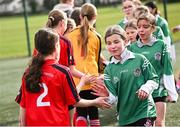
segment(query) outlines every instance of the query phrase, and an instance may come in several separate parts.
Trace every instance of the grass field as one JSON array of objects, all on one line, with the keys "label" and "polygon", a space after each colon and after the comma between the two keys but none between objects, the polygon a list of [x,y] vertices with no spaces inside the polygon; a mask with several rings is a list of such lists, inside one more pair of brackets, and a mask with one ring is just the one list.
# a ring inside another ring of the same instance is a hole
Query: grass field
[{"label": "grass field", "polygon": [[[24,20],[22,16],[18,16],[20,17],[0,17],[0,59],[5,58],[9,58],[23,56],[27,56],[27,49],[26,36],[24,24]],[[111,7],[98,8],[97,27],[97,31],[102,35],[104,35],[104,32],[107,26],[114,24],[117,24],[122,17],[123,16],[121,10],[120,6],[115,6]],[[37,15],[29,16],[28,20],[29,22],[29,29],[30,35],[31,49],[33,49],[33,40],[34,34],[37,30],[45,25],[47,18],[47,14],[42,14],[44,15]],[[175,25],[180,24],[179,20],[177,20],[177,17],[180,17],[180,10],[179,5],[180,7],[180,1],[179,3],[173,4],[167,4],[169,24],[170,28]],[[178,33],[174,34],[173,35],[174,42],[180,40],[180,37]],[[161,10],[163,16],[163,8],[162,4],[158,4],[160,10]]]},{"label": "grass field", "polygon": [[[0,126],[14,126],[18,125],[18,115],[19,107],[14,100],[19,88],[21,81],[21,77],[25,68],[27,65],[29,58],[25,57],[28,53],[27,54],[26,39],[24,25],[24,21],[22,17],[1,17],[0,20],[0,78],[0,119]],[[122,16],[120,12],[120,7],[106,7],[98,9],[99,15],[97,21],[97,31],[104,35],[105,28],[109,25],[116,24]],[[180,126],[180,100],[175,104],[168,104],[167,108],[167,112],[166,125],[169,126]],[[36,30],[45,25],[47,15],[36,15],[34,16],[30,16],[29,19],[30,34],[31,42],[31,47],[33,47],[33,36]],[[175,4],[168,4],[168,11],[169,23],[170,27],[180,24],[179,20],[177,20],[180,16],[180,2]],[[109,110],[101,110],[100,115],[103,126],[111,125],[116,125],[115,108]],[[175,76],[180,72],[180,68],[178,64],[180,63],[180,43],[175,43],[176,46],[177,60],[174,64]],[[173,35],[174,41],[180,42],[180,36],[178,36],[180,32]],[[161,11],[162,9],[162,5],[159,5]],[[104,54],[106,55],[106,51],[104,50]]]}]

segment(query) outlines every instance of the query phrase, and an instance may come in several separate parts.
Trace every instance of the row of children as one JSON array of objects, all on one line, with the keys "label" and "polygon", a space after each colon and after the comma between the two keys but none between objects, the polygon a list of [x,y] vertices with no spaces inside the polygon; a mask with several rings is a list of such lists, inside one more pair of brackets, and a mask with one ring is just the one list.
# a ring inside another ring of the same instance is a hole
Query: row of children
[{"label": "row of children", "polygon": [[[125,15],[124,19],[120,21],[119,26],[113,26],[108,29],[105,35],[105,39],[107,46],[108,51],[110,52],[113,57],[111,59],[110,64],[106,67],[104,76],[104,81],[107,88],[102,85],[101,86],[97,85],[93,86],[97,96],[107,96],[113,94],[111,99],[112,103],[117,102],[117,109],[119,116],[119,124],[121,125],[140,126],[153,125],[153,121],[155,120],[155,126],[165,126],[166,102],[176,102],[178,98],[178,95],[176,91],[175,86],[173,71],[171,62],[170,51],[172,42],[169,29],[166,20],[161,17],[158,13],[157,6],[153,2],[149,2],[144,5],[146,6],[140,5],[140,1],[134,0],[122,0],[122,10]],[[140,54],[146,57],[140,59],[137,54]],[[156,116],[155,112],[154,105],[156,108]],[[158,75],[158,81],[156,78]],[[133,96],[136,94],[138,96]]]},{"label": "row of children", "polygon": [[[97,16],[97,10],[94,5],[87,3],[77,10],[72,12],[71,15],[73,19],[73,12],[80,23],[73,30],[67,30],[67,17],[64,12],[57,9],[52,10],[49,14],[46,28],[40,29],[35,36],[35,48],[33,57],[31,62],[23,77],[22,86],[16,100],[20,105],[20,115],[21,125],[66,125],[83,126],[88,125],[88,117],[90,126],[100,126],[99,116],[97,107],[105,108],[109,108],[112,104],[117,103],[117,111],[119,115],[119,125],[138,126],[152,126],[154,123],[158,126],[165,126],[166,101],[176,102],[178,97],[175,88],[171,62],[167,46],[171,43],[167,24],[159,15],[156,19],[150,13],[149,9],[143,6],[136,0],[124,0],[122,3],[125,18],[122,22],[124,26],[115,25],[108,28],[105,35],[105,39],[107,50],[111,53],[112,57],[104,72],[104,76],[100,74],[100,63],[107,63],[101,53],[101,38],[94,28]],[[73,123],[74,106],[76,106],[76,116]],[[74,28],[70,22],[70,28]],[[162,31],[161,35],[156,31]],[[72,76],[77,77],[72,80]],[[70,111],[70,119],[68,111]],[[163,27],[157,28],[159,22],[159,27]],[[162,32],[164,27],[164,33]],[[80,12],[79,14],[75,12]]]}]

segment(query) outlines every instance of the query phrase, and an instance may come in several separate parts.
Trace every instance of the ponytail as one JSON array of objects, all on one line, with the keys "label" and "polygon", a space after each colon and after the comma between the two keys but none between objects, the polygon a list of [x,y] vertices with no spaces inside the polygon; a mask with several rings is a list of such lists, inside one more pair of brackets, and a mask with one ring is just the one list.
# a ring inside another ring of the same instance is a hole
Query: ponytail
[{"label": "ponytail", "polygon": [[81,44],[82,48],[82,54],[85,58],[87,55],[87,51],[88,37],[89,23],[87,16],[84,16],[83,18],[82,25],[80,29],[81,36],[82,40],[82,46]]},{"label": "ponytail", "polygon": [[47,22],[46,25],[47,27],[52,28],[53,27],[53,23],[54,19],[51,15],[51,17],[49,17]]},{"label": "ponytail", "polygon": [[55,9],[51,11],[50,12],[48,16],[48,20],[46,24],[46,27],[53,28],[57,27],[60,21],[65,20],[67,20],[67,16],[66,15],[63,11],[59,10],[55,10]]},{"label": "ponytail", "polygon": [[[83,19],[82,20],[82,24],[80,28],[80,33],[82,41],[80,41],[79,40],[79,45],[81,46],[82,50],[82,56],[86,57],[87,55],[87,51],[88,51],[87,47],[88,41],[88,32],[90,25],[89,23],[93,20],[94,20],[94,18],[97,14],[97,10],[95,6],[94,5],[89,3],[86,3],[82,5],[80,14]],[[81,45],[80,43],[81,42]]]},{"label": "ponytail", "polygon": [[27,91],[29,91],[35,93],[40,91],[40,78],[42,74],[42,73],[41,69],[43,64],[44,64],[44,57],[42,55],[38,55],[34,57],[33,56],[31,64],[29,65],[29,69],[27,73],[26,74],[25,78],[26,82],[26,87]]}]

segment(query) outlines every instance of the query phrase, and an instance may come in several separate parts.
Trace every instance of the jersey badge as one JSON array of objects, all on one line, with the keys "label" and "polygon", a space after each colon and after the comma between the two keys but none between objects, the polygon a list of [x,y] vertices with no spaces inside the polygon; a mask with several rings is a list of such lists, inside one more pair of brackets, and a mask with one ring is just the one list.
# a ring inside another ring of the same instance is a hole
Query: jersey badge
[{"label": "jersey badge", "polygon": [[161,59],[161,53],[160,52],[156,52],[154,57],[156,58],[154,59],[160,61]]},{"label": "jersey badge", "polygon": [[115,83],[119,82],[119,78],[117,77],[113,77],[113,84],[117,84]]},{"label": "jersey badge", "polygon": [[139,77],[141,74],[141,69],[140,68],[136,68],[134,71],[134,75],[135,77]]}]

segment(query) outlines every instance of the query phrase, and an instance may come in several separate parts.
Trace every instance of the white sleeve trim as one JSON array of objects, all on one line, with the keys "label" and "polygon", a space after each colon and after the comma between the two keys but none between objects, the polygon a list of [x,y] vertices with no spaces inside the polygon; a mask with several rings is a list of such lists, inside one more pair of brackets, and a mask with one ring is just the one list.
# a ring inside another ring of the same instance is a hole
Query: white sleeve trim
[{"label": "white sleeve trim", "polygon": [[148,80],[145,84],[140,87],[140,90],[142,90],[146,92],[147,94],[151,94],[154,90],[158,88],[158,83],[156,83],[156,82],[152,80]]},{"label": "white sleeve trim", "polygon": [[169,95],[171,96],[173,102],[174,100],[176,102],[178,98],[178,95],[175,87],[174,76],[175,75],[165,75],[164,73],[163,77],[164,85],[167,90]]},{"label": "white sleeve trim", "polygon": [[170,36],[166,36],[168,37],[164,37],[165,44],[167,44],[168,51],[170,51],[171,41],[171,40]]},{"label": "white sleeve trim", "polygon": [[109,94],[107,102],[112,105],[117,103],[117,97],[115,96],[108,90]]}]

